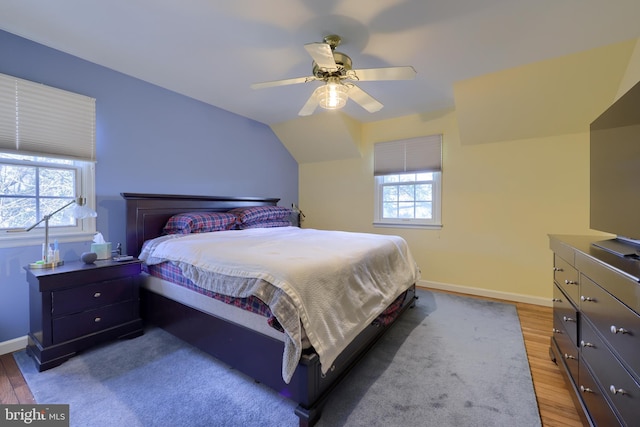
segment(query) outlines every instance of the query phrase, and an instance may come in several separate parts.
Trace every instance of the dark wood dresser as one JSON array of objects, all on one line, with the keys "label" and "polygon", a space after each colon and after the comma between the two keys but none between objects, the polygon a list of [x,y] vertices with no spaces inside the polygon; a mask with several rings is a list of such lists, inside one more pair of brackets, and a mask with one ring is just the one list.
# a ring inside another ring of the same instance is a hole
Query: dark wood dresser
[{"label": "dark wood dresser", "polygon": [[141,261],[135,259],[122,262],[108,260],[87,264],[80,262],[71,262],[52,269],[26,269],[29,288],[30,318],[30,330],[28,337],[27,353],[34,359],[39,372],[59,365],[80,351],[105,341],[120,338],[132,338],[142,334],[142,323],[139,313],[139,286],[141,278]]},{"label": "dark wood dresser", "polygon": [[592,236],[572,236],[550,235],[550,246],[554,254],[554,324],[551,342],[551,357],[564,371],[568,382],[573,390],[576,404],[583,412],[585,424],[597,426],[637,425],[640,413],[640,260],[617,255],[592,245],[599,238]]}]

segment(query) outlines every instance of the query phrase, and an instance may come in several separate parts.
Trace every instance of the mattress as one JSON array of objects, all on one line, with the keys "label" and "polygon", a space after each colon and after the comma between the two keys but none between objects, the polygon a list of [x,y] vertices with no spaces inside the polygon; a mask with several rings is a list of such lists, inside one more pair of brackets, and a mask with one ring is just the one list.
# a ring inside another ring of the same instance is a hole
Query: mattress
[{"label": "mattress", "polygon": [[143,282],[142,287],[150,291],[163,296],[187,306],[247,328],[268,336],[280,341],[284,343],[284,333],[270,325],[265,315],[243,309],[188,288],[181,284],[171,282],[161,278],[148,275]]}]

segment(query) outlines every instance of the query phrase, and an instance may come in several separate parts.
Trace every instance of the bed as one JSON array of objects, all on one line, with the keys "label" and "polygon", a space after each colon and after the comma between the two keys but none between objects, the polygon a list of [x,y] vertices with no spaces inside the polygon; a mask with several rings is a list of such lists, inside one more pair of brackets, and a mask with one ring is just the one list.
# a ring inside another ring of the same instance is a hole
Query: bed
[{"label": "bed", "polygon": [[[331,392],[393,323],[393,321],[374,321],[362,326],[358,333],[327,364],[326,352],[314,350],[315,331],[309,326],[311,341],[306,335],[302,341],[308,343],[299,348],[299,358],[291,370],[285,370],[286,360],[283,356],[290,348],[287,334],[267,326],[256,326],[256,321],[262,316],[255,314],[242,314],[243,321],[231,316],[242,310],[219,302],[181,286],[177,287],[165,280],[148,275],[141,290],[141,312],[144,320],[162,328],[298,403],[296,411],[301,426],[312,426],[320,417],[323,406]],[[243,198],[127,193],[122,193],[126,206],[126,249],[129,254],[138,256],[150,246],[148,242],[162,241],[168,221],[177,214],[199,212],[227,212],[240,208],[277,206],[278,198]],[[402,293],[394,298],[392,305],[395,319],[415,304],[415,283],[402,286]],[[186,236],[186,240],[198,240],[206,234],[213,234],[217,237],[235,238],[240,235],[234,231]],[[294,236],[301,231],[288,226],[277,232]],[[247,231],[254,234],[271,233],[270,229]]]}]

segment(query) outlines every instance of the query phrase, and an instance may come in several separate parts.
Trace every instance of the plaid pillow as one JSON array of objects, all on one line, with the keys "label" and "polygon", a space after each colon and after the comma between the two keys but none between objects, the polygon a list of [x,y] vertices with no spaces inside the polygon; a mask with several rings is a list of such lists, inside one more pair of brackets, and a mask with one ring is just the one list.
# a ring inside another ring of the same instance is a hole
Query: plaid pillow
[{"label": "plaid pillow", "polygon": [[230,213],[224,212],[192,212],[188,213],[177,214],[171,217],[166,224],[163,230],[164,234],[181,234],[198,233],[228,230],[235,228],[236,216]]},{"label": "plaid pillow", "polygon": [[256,207],[236,208],[229,211],[228,212],[236,215],[238,224],[263,222],[270,221],[277,221],[288,220],[292,213],[292,209],[278,206],[254,206]]}]

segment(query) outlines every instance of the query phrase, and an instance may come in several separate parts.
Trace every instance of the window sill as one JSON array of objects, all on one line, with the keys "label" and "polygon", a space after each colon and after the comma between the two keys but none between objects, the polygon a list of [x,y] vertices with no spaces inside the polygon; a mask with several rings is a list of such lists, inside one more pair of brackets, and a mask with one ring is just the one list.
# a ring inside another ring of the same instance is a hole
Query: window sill
[{"label": "window sill", "polygon": [[[5,248],[11,248],[42,245],[44,242],[44,233],[35,233],[31,234],[26,232],[23,233],[19,232],[14,233],[0,232],[0,249]],[[81,232],[73,232],[49,234],[49,240],[52,244],[56,239],[59,243],[82,242],[93,241],[96,231],[83,231]]]},{"label": "window sill", "polygon": [[443,228],[442,224],[429,224],[409,223],[405,223],[377,222],[373,221],[373,227],[393,228],[407,228],[426,229],[439,230]]}]

